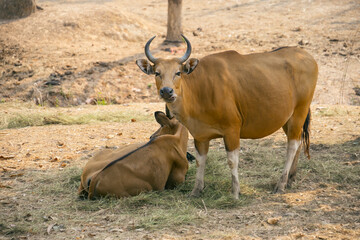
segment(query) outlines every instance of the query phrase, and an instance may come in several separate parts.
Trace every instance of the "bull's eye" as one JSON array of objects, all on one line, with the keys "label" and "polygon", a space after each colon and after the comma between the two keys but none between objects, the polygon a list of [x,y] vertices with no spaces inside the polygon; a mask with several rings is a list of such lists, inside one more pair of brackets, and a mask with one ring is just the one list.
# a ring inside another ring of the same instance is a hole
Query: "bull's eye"
[{"label": "bull's eye", "polygon": [[180,76],[181,74],[181,72],[176,72],[176,76]]},{"label": "bull's eye", "polygon": [[155,72],[155,76],[160,76],[160,73],[159,72]]}]

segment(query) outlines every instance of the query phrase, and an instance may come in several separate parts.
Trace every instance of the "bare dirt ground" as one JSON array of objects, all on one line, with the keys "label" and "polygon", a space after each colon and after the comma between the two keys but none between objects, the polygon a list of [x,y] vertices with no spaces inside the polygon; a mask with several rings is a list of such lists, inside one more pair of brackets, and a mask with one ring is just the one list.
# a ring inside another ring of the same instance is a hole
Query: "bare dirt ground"
[{"label": "bare dirt ground", "polygon": [[[184,46],[167,49],[161,45],[166,33],[167,2],[158,0],[148,1],[112,0],[61,0],[47,1],[39,0],[38,4],[44,9],[24,19],[0,22],[0,101],[7,102],[16,100],[30,101],[47,106],[67,106],[80,105],[63,110],[79,112],[104,110],[121,111],[136,109],[146,115],[152,115],[153,111],[164,109],[157,96],[153,78],[144,75],[133,62],[142,55],[144,45],[149,38],[157,34],[152,47],[155,56],[181,56],[184,52]],[[343,152],[349,167],[359,162],[360,148],[358,140],[360,136],[360,64],[359,1],[315,1],[256,0],[242,1],[191,1],[183,0],[183,32],[190,40],[193,47],[192,57],[200,57],[223,50],[234,49],[243,54],[272,50],[281,46],[301,46],[314,56],[319,66],[319,78],[313,102],[312,142],[315,146],[313,150],[325,154],[324,146],[344,146],[348,143],[359,147],[355,152]],[[282,195],[271,195],[241,209],[223,210],[210,210],[202,224],[179,229],[166,229],[159,231],[140,232],[131,230],[120,233],[101,232],[101,228],[94,225],[83,225],[81,230],[69,230],[48,236],[43,234],[12,236],[0,236],[0,238],[59,239],[89,238],[100,239],[211,239],[360,239],[360,223],[359,188],[339,189],[332,184],[323,184],[306,181],[305,187],[300,184],[295,191]],[[0,211],[5,214],[18,213],[28,200],[19,190],[22,183],[28,181],[27,173],[31,171],[60,170],[71,166],[82,167],[89,156],[98,149],[148,140],[149,135],[158,127],[154,121],[137,121],[125,123],[101,123],[82,125],[56,125],[0,130]],[[121,104],[106,106],[83,106],[96,101]],[[285,141],[280,131],[269,137],[275,141]],[[279,220],[279,224],[270,224],[265,221],[271,218]],[[219,150],[222,143],[214,142],[211,149]],[[17,225],[15,220],[11,223],[0,223],[0,234],[4,225]],[[0,114],[6,114],[13,110],[1,107]],[[88,231],[98,229],[99,233],[92,236]],[[188,147],[193,150],[191,142]]]},{"label": "bare dirt ground", "polygon": [[[60,190],[49,189],[59,181],[71,181],[57,176],[68,169],[84,167],[87,159],[100,149],[111,148],[137,142],[146,142],[148,138],[158,127],[155,121],[129,121],[125,123],[110,123],[106,122],[82,125],[54,125],[13,129],[4,129],[0,131],[1,145],[0,164],[0,207],[2,215],[0,221],[0,239],[170,239],[358,239],[360,235],[359,169],[360,161],[360,107],[345,105],[313,105],[311,160],[301,157],[296,185],[285,194],[276,195],[270,194],[274,184],[259,183],[254,184],[264,173],[260,164],[268,159],[267,152],[273,152],[275,158],[284,159],[285,153],[285,136],[281,130],[261,140],[243,140],[241,144],[240,165],[239,172],[242,184],[242,194],[251,198],[250,202],[244,206],[230,209],[200,207],[195,214],[198,218],[196,222],[187,222],[172,227],[149,229],[133,226],[139,221],[113,206],[104,206],[94,210],[85,210],[96,203],[77,203],[73,213],[66,208],[67,202],[72,205],[76,199],[76,187],[70,193],[67,185],[60,185]],[[134,108],[145,115],[152,115],[153,111],[163,109],[163,103],[137,103],[128,105],[88,106],[80,108],[60,108],[59,112],[74,112],[117,111],[126,112]],[[217,152],[225,154],[222,140],[213,140],[209,152]],[[327,162],[330,158],[342,168],[339,174],[336,166],[328,170]],[[279,177],[283,162],[277,167],[267,164],[272,169],[278,169],[275,180]],[[17,109],[0,109],[2,114],[10,113]],[[249,168],[258,170],[254,177],[248,174]],[[188,145],[190,152],[194,154],[193,140]],[[255,186],[249,196],[248,184]],[[261,158],[258,164],[252,163],[255,157]],[[229,194],[229,190],[224,189],[222,194]],[[230,175],[224,175],[223,178],[230,180]],[[226,166],[225,158],[219,160]],[[145,205],[138,210],[144,211]]]},{"label": "bare dirt ground", "polygon": [[[152,46],[153,50],[165,49],[161,45],[166,33],[167,1],[100,1],[61,0],[57,1],[37,1],[44,9],[27,18],[0,24],[0,73],[1,81],[0,98],[4,101],[15,98],[52,106],[78,105],[96,99],[117,103],[158,101],[155,92],[153,79],[140,72],[134,62],[137,54],[142,54],[144,45],[151,36],[158,35]],[[283,46],[299,46],[304,48],[314,56],[320,67],[319,79],[313,103],[326,104],[359,104],[359,97],[355,93],[354,88],[359,88],[360,51],[359,32],[359,1],[353,1],[309,1],[288,1],[282,0],[262,1],[217,1],[184,1],[183,18],[183,31],[194,47],[192,57],[200,57],[223,50],[233,49],[245,54],[270,50]],[[170,49],[175,56],[184,54],[184,47]],[[171,52],[159,51],[156,56],[170,56]]]}]

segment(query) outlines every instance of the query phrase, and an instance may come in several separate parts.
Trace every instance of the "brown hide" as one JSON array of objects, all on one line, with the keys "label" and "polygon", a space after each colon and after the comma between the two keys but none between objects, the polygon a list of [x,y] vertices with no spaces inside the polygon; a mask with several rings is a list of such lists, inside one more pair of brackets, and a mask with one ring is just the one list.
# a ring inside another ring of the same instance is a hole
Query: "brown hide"
[{"label": "brown hide", "polygon": [[199,60],[192,58],[187,61],[191,53],[191,45],[188,39],[183,36],[188,49],[182,58],[162,59],[153,57],[149,50],[149,45],[154,38],[150,39],[145,46],[145,53],[150,62],[145,59],[139,59],[135,62],[143,72],[149,75],[154,74],[159,95],[166,103],[168,109],[187,128],[194,138],[195,147],[198,153],[196,180],[192,195],[198,196],[204,186],[204,172],[210,139],[223,137],[228,156],[228,162],[232,172],[233,196],[238,199],[239,185],[237,168],[240,138],[249,139],[255,139],[267,136],[282,128],[287,136],[287,150],[285,166],[281,177],[273,192],[283,192],[285,188],[294,178],[302,139],[305,146],[305,152],[309,155],[309,140],[310,106],[315,89],[318,73],[318,67],[316,61],[305,50],[295,47],[286,47],[270,52],[242,55],[235,51],[227,51],[206,56]]},{"label": "brown hide", "polygon": [[[307,115],[314,91],[317,78],[317,65],[313,58],[302,49],[294,48],[284,48],[277,51],[259,54],[241,55],[234,51],[229,51],[211,55],[201,59],[197,67],[191,74],[182,76],[179,87],[174,89],[178,96],[175,102],[166,104],[171,112],[187,127],[194,138],[200,141],[206,141],[218,137],[231,136],[232,139],[247,138],[260,138],[269,135],[285,125],[295,111],[299,110],[300,117],[299,122],[300,128],[289,136],[291,139],[300,137],[301,129]],[[234,144],[228,143],[227,149],[231,151],[238,147],[239,140]]]},{"label": "brown hide", "polygon": [[[115,150],[104,150],[98,153],[88,161],[84,168],[79,189],[79,194],[87,196],[90,200],[93,196],[101,196],[110,195],[120,197],[133,196],[143,192],[154,190],[162,190],[165,188],[173,188],[180,183],[184,182],[186,173],[188,169],[188,162],[186,157],[188,134],[187,129],[174,118],[170,120],[167,117],[169,124],[161,126],[159,130],[154,133],[151,139],[148,143],[142,143],[134,144]],[[166,118],[165,114],[161,112],[162,118]],[[108,165],[113,161],[117,161],[109,167]],[[118,161],[115,160],[124,158]]]}]

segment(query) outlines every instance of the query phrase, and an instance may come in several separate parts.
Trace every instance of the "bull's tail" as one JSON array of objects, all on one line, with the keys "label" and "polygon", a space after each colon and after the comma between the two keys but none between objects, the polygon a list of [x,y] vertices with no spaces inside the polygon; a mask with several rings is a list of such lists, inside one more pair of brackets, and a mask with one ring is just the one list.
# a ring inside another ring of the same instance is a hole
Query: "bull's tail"
[{"label": "bull's tail", "polygon": [[304,152],[308,159],[310,159],[309,149],[310,145],[310,130],[311,114],[310,107],[309,110],[303,126],[302,135],[302,140],[304,148]]}]

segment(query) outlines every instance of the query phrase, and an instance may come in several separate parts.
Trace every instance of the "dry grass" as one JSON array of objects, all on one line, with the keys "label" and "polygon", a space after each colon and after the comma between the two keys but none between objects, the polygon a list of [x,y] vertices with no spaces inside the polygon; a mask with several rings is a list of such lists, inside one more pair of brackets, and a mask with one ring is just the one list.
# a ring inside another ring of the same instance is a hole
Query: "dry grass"
[{"label": "dry grass", "polygon": [[242,196],[239,201],[233,200],[230,193],[231,185],[229,176],[223,176],[225,172],[229,172],[224,161],[215,161],[218,155],[211,154],[207,168],[206,182],[207,184],[204,195],[200,198],[190,198],[189,194],[194,183],[195,164],[191,164],[186,183],[173,190],[158,192],[143,193],[135,197],[119,199],[107,197],[92,201],[86,200],[79,200],[77,196],[77,188],[80,182],[81,168],[69,168],[59,172],[50,171],[46,172],[40,171],[31,171],[23,177],[29,180],[18,189],[26,200],[26,205],[22,206],[22,211],[18,211],[12,215],[9,222],[16,221],[16,226],[10,227],[5,223],[2,232],[8,235],[17,235],[25,233],[31,233],[38,234],[44,231],[47,220],[56,219],[59,226],[72,226],[80,223],[98,221],[101,217],[96,213],[100,211],[106,215],[114,215],[119,216],[113,223],[123,225],[124,218],[128,223],[132,219],[132,225],[127,228],[140,229],[159,229],[179,226],[189,223],[195,223],[202,219],[199,213],[209,209],[226,209],[243,206],[252,198],[251,194]]},{"label": "dry grass", "polygon": [[[155,234],[155,239],[161,239],[166,229],[174,235],[186,233],[189,239],[197,239],[199,230],[204,228],[206,238],[221,238],[219,233],[230,232],[233,240],[240,236],[259,236],[265,239],[268,235],[267,218],[281,217],[280,225],[272,228],[271,236],[282,237],[293,233],[295,228],[301,232],[293,237],[302,235],[310,237],[325,233],[330,226],[322,224],[328,222],[336,226],[336,237],[345,236],[354,240],[358,235],[358,225],[360,178],[359,150],[360,140],[355,130],[352,136],[335,141],[320,141],[321,143],[311,144],[311,160],[306,160],[302,154],[298,167],[297,180],[285,195],[273,195],[271,192],[282,172],[286,150],[284,140],[279,133],[260,140],[242,140],[239,168],[239,173],[242,196],[239,201],[233,200],[231,194],[231,179],[225,152],[220,142],[213,141],[206,168],[205,189],[200,198],[190,198],[189,194],[194,184],[196,168],[195,163],[191,164],[185,183],[174,190],[168,191],[144,193],[134,197],[121,199],[103,198],[92,201],[77,199],[77,188],[80,181],[81,169],[77,167],[66,167],[60,170],[12,170],[8,167],[1,172],[0,199],[0,237],[11,238],[47,239],[49,231],[52,239],[81,238],[94,237],[99,240],[109,236],[119,239],[141,239],[147,234]],[[79,119],[87,117],[87,123],[94,121],[106,122],[113,121],[128,121],[135,117],[139,122],[153,121],[153,109],[160,109],[164,105],[148,106],[84,106],[80,108],[48,108],[31,105],[26,106],[0,104],[0,111],[5,112],[4,122],[10,123],[11,116],[22,115],[25,120],[34,119],[38,116],[52,116],[57,119],[66,118],[63,122],[48,122],[48,124],[82,124]],[[339,121],[339,116],[344,118],[343,125],[330,124],[333,132],[345,125],[356,121],[357,111],[350,111],[339,108],[320,108],[314,111],[314,126],[324,125],[318,118]]]},{"label": "dry grass", "polygon": [[[24,180],[18,187],[17,191],[23,195],[19,198],[24,200],[11,215],[1,219],[3,223],[0,227],[2,233],[8,236],[18,236],[31,233],[36,235],[44,233],[51,223],[56,222],[55,232],[68,231],[78,225],[94,226],[98,223],[105,224],[110,228],[118,227],[123,231],[154,231],[166,228],[175,229],[182,227],[198,225],[207,219],[208,212],[217,212],[224,213],[232,209],[244,209],[256,206],[259,197],[268,202],[272,197],[270,193],[282,170],[285,151],[283,147],[273,148],[269,147],[275,145],[282,146],[281,142],[274,142],[271,138],[266,140],[244,141],[239,169],[241,182],[242,195],[239,201],[233,200],[230,193],[231,189],[230,171],[226,163],[225,153],[216,151],[210,152],[205,179],[206,185],[204,192],[200,198],[190,198],[189,194],[193,186],[196,168],[194,162],[190,167],[185,183],[174,190],[168,191],[144,193],[134,197],[121,199],[105,198],[91,201],[85,200],[78,200],[77,193],[81,172],[80,168],[70,168],[59,171],[30,171],[20,178]],[[316,186],[336,185],[338,189],[359,189],[360,183],[360,166],[343,164],[355,156],[350,153],[356,153],[360,144],[360,140],[356,139],[340,145],[313,145],[312,150],[313,157],[311,161],[303,160],[299,163],[298,180],[289,192],[305,191]]]},{"label": "dry grass", "polygon": [[129,108],[128,105],[118,105],[114,106],[104,105],[93,106],[85,105],[79,107],[61,108],[55,108],[39,106],[31,103],[23,103],[12,102],[8,103],[0,103],[0,110],[3,114],[0,115],[0,129],[17,128],[32,126],[40,126],[52,124],[72,125],[73,124],[86,124],[98,122],[128,122],[132,119],[136,119],[139,121],[149,121],[153,120],[153,115],[151,111],[147,109],[134,110],[134,108]]}]

